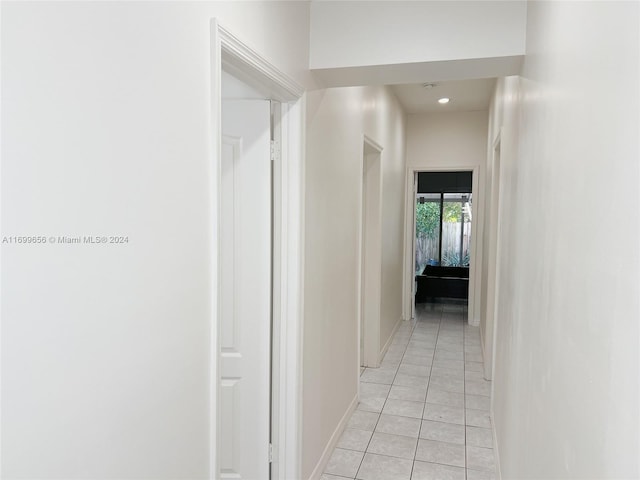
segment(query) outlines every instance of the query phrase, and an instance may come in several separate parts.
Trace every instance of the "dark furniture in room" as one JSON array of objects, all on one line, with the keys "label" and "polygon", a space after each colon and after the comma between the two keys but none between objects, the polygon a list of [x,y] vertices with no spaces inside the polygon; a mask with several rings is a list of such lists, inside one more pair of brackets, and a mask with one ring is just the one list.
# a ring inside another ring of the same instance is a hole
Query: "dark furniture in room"
[{"label": "dark furniture in room", "polygon": [[448,267],[427,265],[421,275],[416,275],[417,287],[415,299],[416,303],[422,303],[439,298],[468,299],[469,268],[463,267]]}]

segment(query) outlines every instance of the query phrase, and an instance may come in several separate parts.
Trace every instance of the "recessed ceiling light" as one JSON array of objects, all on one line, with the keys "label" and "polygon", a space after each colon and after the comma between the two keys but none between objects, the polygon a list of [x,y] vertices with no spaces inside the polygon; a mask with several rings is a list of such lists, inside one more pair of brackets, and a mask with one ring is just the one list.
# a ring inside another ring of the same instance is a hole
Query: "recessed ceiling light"
[{"label": "recessed ceiling light", "polygon": [[449,103],[450,99],[446,97],[445,97],[438,99],[438,103],[442,104],[446,104]]},{"label": "recessed ceiling light", "polygon": [[435,83],[425,83],[421,85],[425,89],[431,89],[436,87],[438,85]]}]

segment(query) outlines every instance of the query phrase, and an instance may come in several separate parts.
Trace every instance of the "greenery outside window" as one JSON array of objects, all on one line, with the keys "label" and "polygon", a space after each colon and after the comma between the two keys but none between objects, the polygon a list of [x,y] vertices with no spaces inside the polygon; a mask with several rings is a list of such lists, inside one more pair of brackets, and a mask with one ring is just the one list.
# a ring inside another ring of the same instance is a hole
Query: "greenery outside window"
[{"label": "greenery outside window", "polygon": [[416,274],[421,274],[426,265],[460,267],[469,267],[469,252],[471,233],[471,211],[472,197],[471,192],[465,193],[422,193],[417,195],[416,202],[416,255],[415,262]]}]

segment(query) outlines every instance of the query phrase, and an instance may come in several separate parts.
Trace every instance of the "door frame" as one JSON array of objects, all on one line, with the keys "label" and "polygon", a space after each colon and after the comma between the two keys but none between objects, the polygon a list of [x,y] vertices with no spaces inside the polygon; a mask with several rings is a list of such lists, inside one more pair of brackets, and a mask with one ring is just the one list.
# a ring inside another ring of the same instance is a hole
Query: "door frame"
[{"label": "door frame", "polygon": [[[362,135],[362,155],[360,165],[361,169],[360,200],[360,224],[358,228],[358,265],[357,292],[359,301],[357,308],[358,330],[358,349],[359,353],[363,342],[364,351],[363,358],[358,355],[358,377],[362,363],[367,367],[379,368],[381,351],[380,338],[382,261],[381,236],[382,214],[382,157],[383,147],[366,135]],[[378,230],[377,234],[369,236],[368,251],[374,254],[369,263],[364,261],[365,245],[365,198],[367,187],[364,176],[367,159],[369,155],[374,155],[378,174],[377,185],[370,185],[376,189],[376,205],[374,229]],[[363,289],[364,285],[363,278],[366,264],[372,268],[377,265],[376,274],[374,278],[373,299],[369,299],[375,305],[373,314],[363,318],[364,312],[363,304],[365,295]],[[361,331],[363,322],[365,332]]]},{"label": "door frame", "polygon": [[273,270],[272,407],[272,448],[271,479],[299,478],[301,453],[301,392],[303,257],[304,170],[304,88],[266,60],[226,29],[214,17],[210,24],[210,81],[211,91],[210,118],[211,146],[210,169],[211,240],[210,277],[211,286],[210,361],[210,466],[209,479],[214,480],[218,478],[219,398],[218,378],[220,270],[219,265],[219,201],[222,134],[221,127],[221,75],[223,69],[250,85],[268,93],[278,111],[273,117],[279,118],[280,146],[276,142],[273,181]]},{"label": "door frame", "polygon": [[482,245],[480,237],[482,233],[482,225],[484,213],[484,192],[481,186],[480,177],[483,173],[483,168],[479,165],[459,166],[443,165],[427,166],[410,166],[406,168],[406,181],[405,230],[403,290],[403,319],[408,320],[413,319],[415,300],[413,294],[415,278],[415,195],[414,188],[415,176],[419,173],[427,172],[460,171],[472,171],[472,193],[474,206],[471,232],[468,311],[468,316],[467,320],[470,325],[478,326],[478,309],[476,303],[480,296],[482,255]]},{"label": "door frame", "polygon": [[500,243],[502,192],[502,146],[503,128],[501,128],[492,144],[490,161],[491,165],[490,178],[487,179],[490,186],[486,198],[486,221],[488,230],[486,251],[488,256],[487,269],[485,309],[483,313],[485,317],[485,337],[482,341],[484,356],[484,379],[493,380],[495,366],[495,349],[497,334],[499,295],[499,280],[501,256],[499,255],[500,249]]}]

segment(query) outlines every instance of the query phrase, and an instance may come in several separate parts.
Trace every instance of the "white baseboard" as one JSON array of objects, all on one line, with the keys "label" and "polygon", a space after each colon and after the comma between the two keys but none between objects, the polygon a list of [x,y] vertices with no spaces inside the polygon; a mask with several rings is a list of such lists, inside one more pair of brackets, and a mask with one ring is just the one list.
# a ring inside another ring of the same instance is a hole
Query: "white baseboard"
[{"label": "white baseboard", "polygon": [[332,453],[350,418],[357,406],[358,402],[358,397],[357,393],[334,431],[321,456],[309,478],[309,480],[318,480],[324,471]]},{"label": "white baseboard", "polygon": [[381,362],[383,358],[391,344],[395,334],[400,325],[403,321],[401,317],[396,323],[387,341],[383,347],[379,355],[379,362]]},{"label": "white baseboard", "polygon": [[500,459],[498,441],[496,433],[495,424],[494,418],[495,418],[493,409],[491,409],[490,414],[492,435],[493,437],[493,442],[494,458],[496,474],[496,480],[502,480],[501,470],[500,465]]},{"label": "white baseboard", "polygon": [[485,341],[482,331],[481,327],[479,330],[480,338],[480,342],[482,351],[482,355],[483,363],[482,361],[483,373],[482,371],[484,380],[492,381],[492,379],[490,379],[486,378],[485,371],[486,360]]}]

